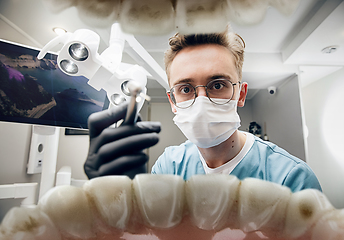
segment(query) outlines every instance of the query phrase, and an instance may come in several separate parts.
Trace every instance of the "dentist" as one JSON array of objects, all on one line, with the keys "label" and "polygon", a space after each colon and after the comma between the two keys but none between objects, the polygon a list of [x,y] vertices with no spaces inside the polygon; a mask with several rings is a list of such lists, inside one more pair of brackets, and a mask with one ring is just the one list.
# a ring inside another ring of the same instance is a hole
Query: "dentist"
[{"label": "dentist", "polygon": [[[249,177],[257,178],[277,183],[289,187],[293,192],[308,188],[322,189],[314,173],[305,162],[291,155],[271,142],[266,142],[249,133],[237,130],[240,126],[240,118],[237,112],[237,107],[244,107],[247,90],[247,83],[241,81],[245,42],[240,36],[232,32],[225,32],[213,34],[182,35],[178,33],[169,40],[170,48],[165,55],[165,65],[171,89],[167,94],[171,105],[172,110],[175,114],[174,121],[187,138],[186,142],[178,146],[167,147],[152,168],[152,174],[173,174],[182,176],[186,180],[196,174],[232,174],[241,179]],[[90,178],[104,175],[121,174],[144,164],[149,158],[141,151],[145,148],[152,146],[158,142],[159,123],[153,122],[139,122],[133,126],[124,126],[114,129],[107,128],[113,123],[125,117],[125,105],[114,112],[108,111],[92,114],[89,119],[90,137],[90,146],[89,155],[84,166],[86,174]]]}]

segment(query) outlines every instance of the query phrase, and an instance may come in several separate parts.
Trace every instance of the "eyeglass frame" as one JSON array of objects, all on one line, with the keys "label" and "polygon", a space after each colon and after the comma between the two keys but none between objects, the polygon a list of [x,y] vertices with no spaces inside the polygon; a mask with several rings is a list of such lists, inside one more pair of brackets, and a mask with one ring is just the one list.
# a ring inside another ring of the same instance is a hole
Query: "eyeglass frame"
[{"label": "eyeglass frame", "polygon": [[[239,85],[243,82],[239,81],[233,84],[230,80],[223,78],[217,78],[219,79],[214,79],[210,81],[205,85],[198,85],[194,86],[189,83],[179,83],[181,84],[190,85],[194,90],[195,98],[194,96],[193,101],[190,105],[190,106],[184,108],[179,106],[177,106],[175,99],[173,95],[171,95],[171,90],[176,86],[180,84],[177,84],[174,86],[168,91],[167,92],[170,96],[172,102],[175,106],[179,108],[186,109],[192,106],[194,103],[197,97],[197,93],[196,89],[199,87],[204,87],[206,92],[206,95],[211,102],[217,105],[223,105],[229,103],[232,99],[235,94],[235,85],[239,84]],[[207,87],[208,89],[208,84],[214,81],[218,81],[219,80],[225,80],[229,82],[232,85],[233,89],[233,93],[231,97],[227,102],[221,103],[217,103],[215,102],[209,97]]]}]

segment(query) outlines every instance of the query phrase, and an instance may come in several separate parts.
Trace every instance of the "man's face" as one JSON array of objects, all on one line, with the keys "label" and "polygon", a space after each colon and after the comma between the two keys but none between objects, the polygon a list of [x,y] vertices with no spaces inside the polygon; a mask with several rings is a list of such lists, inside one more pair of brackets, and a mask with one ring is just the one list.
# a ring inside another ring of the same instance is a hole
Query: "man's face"
[{"label": "man's face", "polygon": [[[207,83],[215,78],[224,78],[229,80],[233,83],[239,82],[239,79],[232,55],[229,50],[222,46],[215,44],[206,44],[202,45],[188,47],[180,51],[173,60],[170,66],[170,88],[180,83],[188,83],[194,86],[201,85],[206,85]],[[241,96],[242,94],[239,88],[239,84],[235,85],[235,91],[233,99],[239,99],[238,106],[243,106],[247,91],[247,85],[245,82],[242,87],[245,96]],[[205,88],[201,87],[197,89],[197,96],[206,96]],[[176,112],[175,107],[170,100],[172,111]]]}]

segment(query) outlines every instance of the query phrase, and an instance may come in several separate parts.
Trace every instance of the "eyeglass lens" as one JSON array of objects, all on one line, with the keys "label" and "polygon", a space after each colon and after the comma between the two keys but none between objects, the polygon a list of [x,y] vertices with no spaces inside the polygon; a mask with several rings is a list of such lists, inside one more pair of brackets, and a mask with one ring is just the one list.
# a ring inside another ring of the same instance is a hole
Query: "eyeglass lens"
[{"label": "eyeglass lens", "polygon": [[[200,85],[195,87],[188,83],[184,83],[175,85],[170,91],[171,95],[171,98],[173,102],[177,107],[181,107],[186,108],[192,105],[194,101],[189,101],[195,99],[196,95],[196,88],[201,87],[205,87],[207,96],[213,103],[218,104],[224,104],[228,102],[232,99],[234,92],[234,87],[232,83],[228,80],[224,79],[217,79],[211,81],[205,86]],[[188,101],[191,104],[180,103]],[[229,101],[222,101],[226,99]]]}]

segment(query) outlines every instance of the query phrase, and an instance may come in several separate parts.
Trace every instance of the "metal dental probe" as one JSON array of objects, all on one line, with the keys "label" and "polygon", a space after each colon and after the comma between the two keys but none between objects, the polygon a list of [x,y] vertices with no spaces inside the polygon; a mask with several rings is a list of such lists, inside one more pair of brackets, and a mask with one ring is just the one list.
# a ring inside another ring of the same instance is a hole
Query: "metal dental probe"
[{"label": "metal dental probe", "polygon": [[127,87],[129,91],[131,98],[131,99],[128,106],[125,120],[124,120],[123,124],[128,125],[132,125],[136,123],[138,117],[137,110],[137,97],[139,97],[139,96],[147,100],[148,101],[150,101],[150,97],[142,92],[142,87],[139,85],[134,81],[130,81],[127,83]]}]

